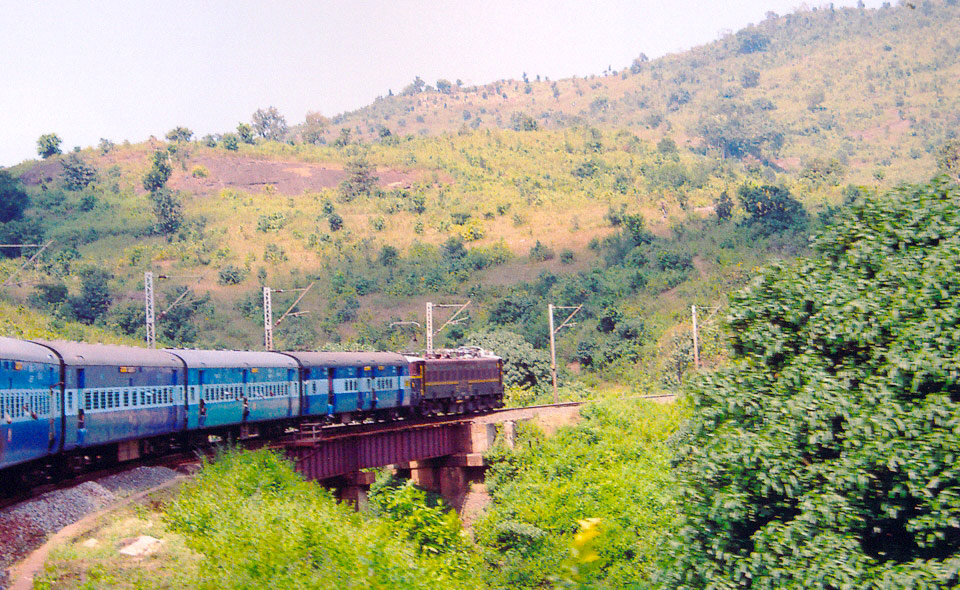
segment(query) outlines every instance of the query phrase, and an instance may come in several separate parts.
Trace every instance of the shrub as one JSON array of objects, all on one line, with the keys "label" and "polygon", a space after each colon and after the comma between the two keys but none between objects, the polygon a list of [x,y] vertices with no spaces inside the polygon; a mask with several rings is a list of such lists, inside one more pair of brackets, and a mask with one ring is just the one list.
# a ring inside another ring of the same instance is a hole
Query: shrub
[{"label": "shrub", "polygon": [[960,483],[955,454],[960,445],[960,425],[957,350],[960,346],[960,283],[958,279],[960,216],[958,188],[939,179],[926,185],[907,187],[853,206],[846,216],[816,239],[814,258],[768,268],[751,285],[730,298],[731,367],[703,379],[691,391],[693,414],[678,453],[683,490],[679,501],[685,512],[662,583],[666,587],[741,587],[813,588],[954,587],[958,582]]},{"label": "shrub", "polygon": [[219,270],[218,277],[218,282],[222,285],[236,285],[241,283],[247,277],[247,271],[244,267],[239,267],[229,264]]},{"label": "shrub", "polygon": [[541,262],[549,260],[554,258],[554,251],[546,245],[537,240],[535,244],[530,251],[530,256],[531,260]]},{"label": "shrub", "polygon": [[331,231],[339,231],[343,226],[343,219],[340,215],[336,213],[332,213],[328,218],[328,224]]},{"label": "shrub", "polygon": [[96,180],[97,176],[96,169],[87,163],[79,154],[72,153],[60,160],[63,168],[63,179],[65,188],[72,191],[78,191],[84,189]]},{"label": "shrub", "polygon": [[209,171],[204,165],[198,165],[193,168],[191,172],[191,176],[195,178],[207,178],[209,175]]},{"label": "shrub", "polygon": [[566,248],[560,251],[560,259],[561,263],[565,264],[569,264],[573,263],[575,259],[575,254],[570,248]]}]

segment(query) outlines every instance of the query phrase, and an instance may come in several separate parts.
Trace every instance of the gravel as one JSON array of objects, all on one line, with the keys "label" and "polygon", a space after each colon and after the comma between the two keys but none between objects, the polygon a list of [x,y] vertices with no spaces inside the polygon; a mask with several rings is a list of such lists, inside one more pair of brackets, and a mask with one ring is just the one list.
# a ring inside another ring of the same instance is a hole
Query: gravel
[{"label": "gravel", "polygon": [[119,499],[159,485],[177,477],[177,472],[164,467],[140,467],[125,472],[105,477],[96,482],[86,482],[73,487],[54,491],[25,502],[15,505],[0,512],[0,590],[5,590],[9,581],[6,570],[42,544],[48,536]]}]

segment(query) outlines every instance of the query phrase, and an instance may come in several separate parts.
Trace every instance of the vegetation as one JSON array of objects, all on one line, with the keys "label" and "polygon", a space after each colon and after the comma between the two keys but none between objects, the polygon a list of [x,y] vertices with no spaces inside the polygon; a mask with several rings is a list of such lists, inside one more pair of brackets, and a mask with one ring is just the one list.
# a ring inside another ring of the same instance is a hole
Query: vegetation
[{"label": "vegetation", "polygon": [[[394,530],[389,521],[358,514],[351,507],[339,505],[325,489],[300,479],[291,466],[269,451],[224,454],[202,471],[166,509],[166,524],[171,530],[184,536],[188,547],[203,556],[194,588],[258,588],[267,585],[289,588],[472,588],[470,566],[448,568],[428,547],[434,547],[407,523]],[[413,505],[422,506],[421,499],[406,501],[408,518]],[[417,533],[417,540],[406,540],[406,533]]]},{"label": "vegetation", "polygon": [[815,241],[815,257],[769,268],[732,298],[729,312],[732,365],[704,378],[692,391],[694,414],[679,449],[684,521],[669,554],[673,559],[664,578],[664,587],[817,587],[900,588],[953,587],[960,583],[960,536],[956,519],[960,509],[960,482],[955,455],[960,439],[956,350],[960,342],[960,266],[958,188],[941,178],[924,185],[908,186],[858,204]]},{"label": "vegetation", "polygon": [[[582,588],[648,588],[664,538],[677,514],[671,493],[670,450],[665,441],[678,426],[682,413],[678,406],[632,401],[591,404],[582,409],[582,421],[576,426],[561,429],[550,438],[534,427],[520,427],[514,450],[499,446],[487,458],[492,463],[486,479],[493,503],[487,515],[476,526],[477,540],[488,563],[488,584],[493,588],[577,587]],[[590,538],[589,547],[584,547],[585,536]]]}]

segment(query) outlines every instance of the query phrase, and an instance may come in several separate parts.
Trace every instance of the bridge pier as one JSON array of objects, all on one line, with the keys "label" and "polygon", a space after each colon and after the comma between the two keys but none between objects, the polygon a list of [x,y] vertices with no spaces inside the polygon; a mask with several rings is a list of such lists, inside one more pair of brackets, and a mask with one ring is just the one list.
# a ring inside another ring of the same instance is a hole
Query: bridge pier
[{"label": "bridge pier", "polygon": [[460,512],[463,508],[466,497],[473,485],[483,483],[486,465],[481,453],[460,453],[453,455],[420,461],[413,461],[398,465],[396,471],[398,476],[409,478],[420,487],[438,494],[452,507]]}]

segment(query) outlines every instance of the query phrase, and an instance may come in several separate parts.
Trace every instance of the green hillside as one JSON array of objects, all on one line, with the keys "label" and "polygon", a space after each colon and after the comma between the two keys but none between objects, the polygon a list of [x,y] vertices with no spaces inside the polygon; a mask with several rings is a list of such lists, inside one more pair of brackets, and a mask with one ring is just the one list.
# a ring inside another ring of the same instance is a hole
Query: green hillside
[{"label": "green hillside", "polygon": [[[805,252],[808,234],[843,206],[876,189],[929,177],[957,119],[957,6],[926,1],[915,8],[817,10],[776,17],[704,47],[586,79],[499,82],[476,88],[439,84],[443,92],[421,85],[330,121],[316,115],[291,130],[262,117],[229,133],[195,140],[187,129],[173,129],[165,141],[102,146],[22,164],[8,171],[25,185],[30,205],[3,222],[4,239],[53,243],[2,297],[45,313],[55,325],[72,320],[95,324],[131,339],[143,340],[143,272],[171,277],[157,282],[158,339],[173,345],[257,348],[263,346],[262,289],[311,288],[292,314],[276,328],[277,347],[361,346],[394,349],[423,348],[423,334],[393,321],[423,321],[424,303],[470,302],[470,321],[442,332],[439,345],[471,341],[510,351],[518,359],[517,384],[543,383],[547,304],[584,306],[576,325],[560,334],[559,349],[565,371],[644,390],[677,386],[691,368],[690,305],[702,306],[704,363],[722,362],[716,323],[726,293],[747,281],[756,265]],[[275,319],[288,309],[299,292],[275,293]],[[26,259],[9,259],[0,266],[0,278],[14,272]]]}]

